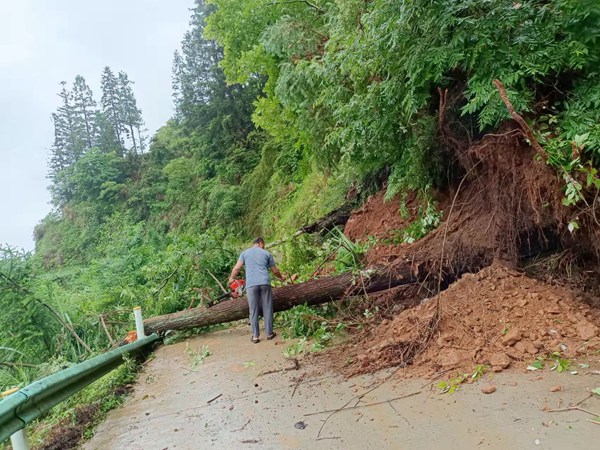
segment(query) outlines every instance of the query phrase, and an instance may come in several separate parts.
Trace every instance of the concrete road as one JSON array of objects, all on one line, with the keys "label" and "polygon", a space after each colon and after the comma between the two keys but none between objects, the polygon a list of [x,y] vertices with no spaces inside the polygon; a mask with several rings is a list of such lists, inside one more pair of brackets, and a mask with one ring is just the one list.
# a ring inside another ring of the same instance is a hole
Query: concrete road
[{"label": "concrete road", "polygon": [[[282,356],[286,343],[279,339],[252,344],[247,326],[193,337],[187,341],[159,348],[140,375],[134,393],[121,408],[111,412],[106,422],[100,425],[95,436],[84,445],[86,449],[246,449],[599,449],[600,426],[589,422],[594,417],[581,411],[545,412],[544,408],[563,408],[586,397],[590,389],[600,386],[600,377],[580,369],[578,375],[550,372],[488,374],[478,383],[463,386],[453,394],[440,395],[434,384],[422,379],[404,380],[400,371],[384,382],[391,371],[346,380],[333,373],[318,374],[301,363],[299,370],[282,371],[294,364]],[[581,407],[600,413],[600,396],[582,402]],[[481,387],[491,383],[498,389],[492,394],[482,394]],[[212,353],[198,363],[205,348]],[[549,392],[556,385],[562,386],[563,391]]]}]

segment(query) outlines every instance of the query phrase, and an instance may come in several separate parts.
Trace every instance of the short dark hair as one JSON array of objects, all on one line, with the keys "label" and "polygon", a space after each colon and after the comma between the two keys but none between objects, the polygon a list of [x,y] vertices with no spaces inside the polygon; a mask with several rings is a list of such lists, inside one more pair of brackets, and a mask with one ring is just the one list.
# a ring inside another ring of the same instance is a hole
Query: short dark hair
[{"label": "short dark hair", "polygon": [[253,242],[253,244],[264,244],[265,242],[263,238],[261,237],[257,237]]}]

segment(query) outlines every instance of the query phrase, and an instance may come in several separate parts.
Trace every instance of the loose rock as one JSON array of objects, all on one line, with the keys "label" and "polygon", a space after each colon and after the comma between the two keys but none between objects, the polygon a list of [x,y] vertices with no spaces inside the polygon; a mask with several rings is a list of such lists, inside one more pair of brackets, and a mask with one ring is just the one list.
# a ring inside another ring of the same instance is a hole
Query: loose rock
[{"label": "loose rock", "polygon": [[490,394],[495,392],[496,391],[496,387],[492,385],[487,385],[481,388],[481,392],[485,394]]},{"label": "loose rock", "polygon": [[[490,356],[489,361],[490,364],[493,368],[498,367],[502,369],[506,368],[510,365],[511,361],[510,357],[504,353],[495,353]],[[494,371],[496,371],[495,368]]]},{"label": "loose rock", "polygon": [[598,335],[598,327],[586,320],[581,320],[577,323],[576,327],[579,337],[584,340],[588,340],[593,338]]},{"label": "loose rock", "polygon": [[508,346],[510,346],[514,344],[520,340],[522,335],[522,333],[520,329],[516,328],[511,328],[507,333],[507,334],[502,337],[502,343]]}]

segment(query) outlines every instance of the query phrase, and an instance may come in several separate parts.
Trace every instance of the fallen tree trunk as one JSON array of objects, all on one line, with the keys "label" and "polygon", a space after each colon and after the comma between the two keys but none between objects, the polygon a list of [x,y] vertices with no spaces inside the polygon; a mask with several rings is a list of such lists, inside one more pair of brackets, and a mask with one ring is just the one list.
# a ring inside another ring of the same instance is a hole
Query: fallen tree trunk
[{"label": "fallen tree trunk", "polygon": [[346,203],[332,212],[327,216],[312,224],[302,227],[301,230],[305,233],[311,233],[329,231],[339,225],[345,225],[349,219],[351,214],[355,207],[355,203]]},{"label": "fallen tree trunk", "polygon": [[[363,293],[374,293],[417,281],[408,264],[404,269],[397,270],[392,274],[385,271],[377,270],[364,271],[357,275],[350,273],[284,286],[273,290],[273,303],[275,312],[289,309],[294,306],[304,304],[313,305],[341,299],[348,296]],[[249,317],[249,311],[246,298],[241,298],[223,302],[210,308],[202,307],[147,319],[144,323],[146,333],[163,332],[170,330],[179,330],[234,321]]]},{"label": "fallen tree trunk", "polygon": [[271,248],[306,233],[310,234],[313,233],[319,233],[324,234],[329,231],[330,231],[336,226],[345,225],[348,221],[356,204],[352,202],[350,203],[346,203],[340,207],[331,212],[326,216],[311,224],[303,227],[296,231],[292,236],[267,244],[265,248]]}]

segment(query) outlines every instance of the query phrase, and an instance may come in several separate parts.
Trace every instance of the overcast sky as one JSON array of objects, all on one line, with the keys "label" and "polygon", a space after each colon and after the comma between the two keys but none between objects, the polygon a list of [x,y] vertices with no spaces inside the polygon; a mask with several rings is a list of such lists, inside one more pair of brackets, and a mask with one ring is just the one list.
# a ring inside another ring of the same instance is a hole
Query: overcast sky
[{"label": "overcast sky", "polygon": [[72,0],[0,0],[0,243],[30,250],[34,247],[32,235],[34,226],[50,211],[47,174],[47,162],[53,138],[51,115],[59,105],[59,82],[65,80],[71,85],[76,75],[81,74],[93,89],[96,100],[100,100],[100,75],[104,66],[110,66],[114,72],[125,71],[134,82],[134,91],[147,127],[152,134],[172,116],[171,81],[172,53],[178,48],[188,25],[193,0],[110,0],[94,1]]}]

